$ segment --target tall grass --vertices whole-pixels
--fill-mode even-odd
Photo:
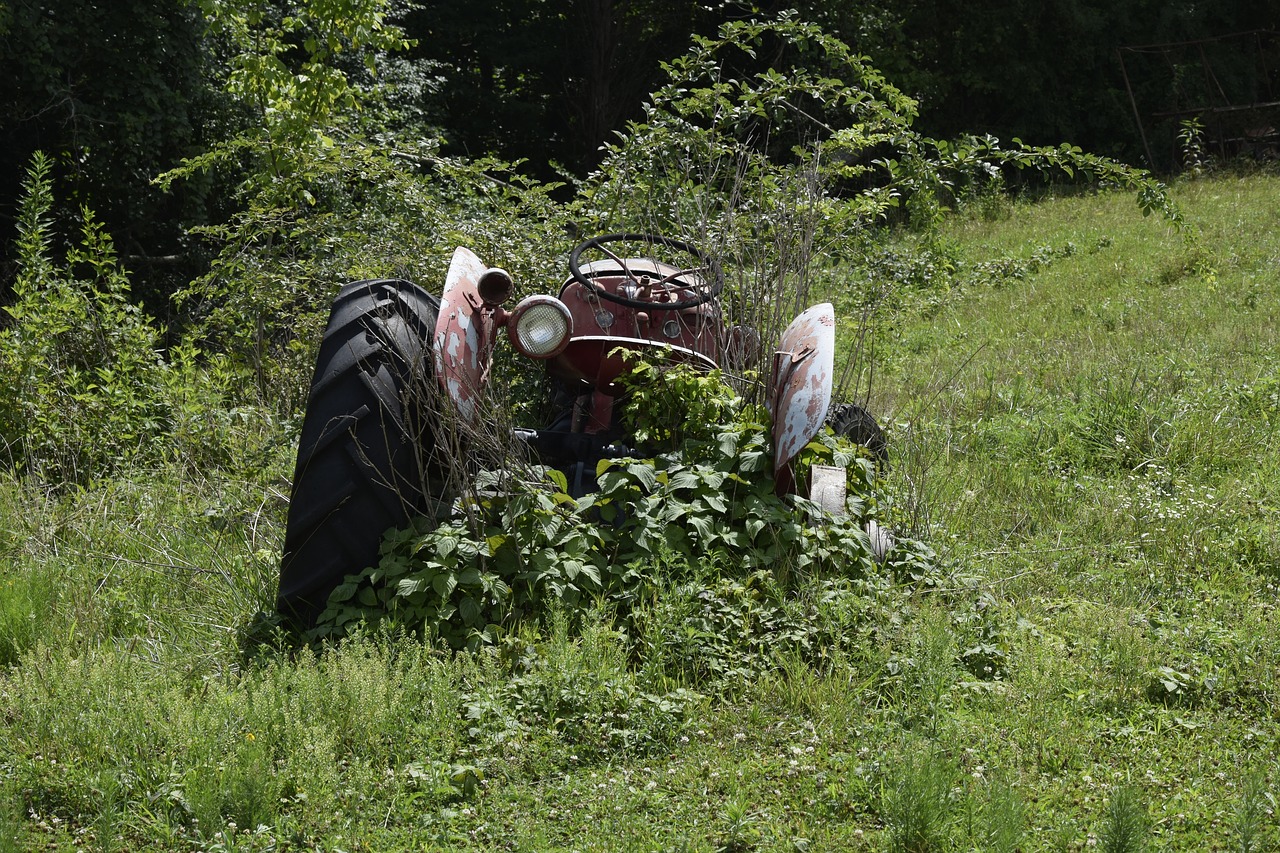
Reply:
[[[1272,604],[1280,578],[1280,375],[1275,178],[1263,175],[1192,182],[1177,188],[1196,236],[1189,238],[1132,214],[1130,200],[1105,195],[1011,204],[1007,219],[954,218],[927,245],[910,238],[871,246],[846,276],[894,286],[893,322],[876,330],[872,408],[889,424],[897,523],[926,533],[948,571],[799,587],[795,599],[768,610],[746,595],[660,587],[629,636],[602,605],[581,618],[526,628],[481,653],[450,653],[428,641],[380,635],[308,650],[246,643],[245,634],[273,597],[288,441],[251,439],[263,463],[220,473],[159,465],[59,494],[7,479],[0,483],[0,849],[237,850],[382,849],[733,849],[886,850],[1275,849],[1276,707],[1280,707],[1280,617]]]

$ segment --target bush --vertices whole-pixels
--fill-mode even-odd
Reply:
[[[728,389],[713,378],[666,379],[643,364],[632,373],[651,384],[631,390],[635,409],[662,411],[653,398],[712,384],[717,389],[702,402],[682,397],[687,423],[715,424],[672,449],[645,459],[606,460],[598,467],[598,492],[574,499],[561,472],[543,469],[528,479],[510,477],[498,494],[467,502],[464,515],[437,526],[428,523],[388,534],[381,563],[337,587],[318,623],[317,636],[339,636],[357,624],[389,622],[438,636],[454,647],[488,644],[525,618],[541,618],[560,607],[576,613],[603,599],[626,621],[660,589],[698,578],[697,564],[720,566],[734,577],[770,587],[775,603],[797,591],[805,577],[863,577],[878,571],[863,524],[876,516],[884,523],[888,500],[872,486],[873,463],[857,449],[826,432],[801,455],[800,468],[818,461],[846,466],[850,482],[845,516],[835,519],[800,497],[775,495],[767,425],[737,399],[729,406]],[[932,561],[932,554],[919,543],[902,542],[895,548],[889,568],[905,575]],[[705,419],[708,411],[731,414],[718,422]],[[672,368],[677,377],[690,368]]]
[[[157,452],[155,440],[166,433],[171,414],[166,395],[167,367],[158,352],[158,335],[149,317],[130,301],[128,276],[119,267],[111,240],[89,210],[84,208],[81,238],[60,266],[49,256],[53,235],[47,216],[53,199],[48,158],[38,152],[31,161],[19,214],[18,271],[14,284],[14,302],[5,308],[12,321],[0,332],[0,373],[7,379],[0,391],[0,435],[13,466],[49,485],[81,484],[107,474],[135,458]]]

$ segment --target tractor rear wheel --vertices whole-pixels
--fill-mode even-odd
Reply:
[[[447,469],[435,456],[437,436],[433,427],[436,397],[432,343],[440,301],[409,282],[398,280],[367,280],[346,285],[337,296],[319,352],[302,429],[287,520],[276,609],[296,630],[313,627],[332,590],[348,576],[376,563],[383,533],[426,511],[432,499],[441,499],[448,482]]]

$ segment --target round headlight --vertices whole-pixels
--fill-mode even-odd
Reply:
[[[510,297],[513,286],[512,277],[502,268],[488,268],[480,277],[477,283],[477,291],[484,303],[491,306],[499,306],[505,303]]]
[[[563,351],[570,339],[573,328],[572,316],[567,306],[558,299],[550,296],[532,296],[521,301],[513,310],[507,325],[509,335],[515,348],[525,356],[536,359],[551,358]]]

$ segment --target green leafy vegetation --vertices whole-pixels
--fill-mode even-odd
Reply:
[[[314,636],[333,637],[371,625],[389,624],[437,636],[454,649],[498,642],[524,619],[538,620],[595,606],[608,606],[627,634],[643,644],[669,645],[666,634],[690,639],[660,653],[671,673],[718,672],[732,667],[702,646],[708,642],[727,656],[757,657],[764,663],[793,645],[808,658],[830,654],[846,644],[823,626],[806,626],[803,612],[821,598],[830,606],[848,605],[855,594],[886,590],[901,581],[941,581],[941,570],[926,545],[899,537],[880,566],[874,559],[865,525],[892,526],[891,500],[875,483],[873,462],[853,446],[827,433],[811,444],[798,463],[802,471],[817,462],[846,468],[849,498],[839,519],[800,498],[774,495],[768,432],[760,413],[743,406],[715,372],[703,374],[686,367],[665,368],[640,360],[622,380],[629,389],[626,407],[650,424],[665,416],[667,428],[637,431],[665,451],[650,458],[601,461],[598,490],[575,500],[562,472],[498,477],[499,491],[455,509],[456,519],[389,534],[381,561],[334,591]],[[690,609],[662,600],[673,587]],[[676,442],[669,424],[689,423],[688,431]]]
[[[234,211],[198,233],[215,259],[206,274],[184,282],[172,315],[136,305],[137,247],[123,261],[105,227],[57,175],[69,152],[31,159],[17,221],[13,285],[0,331],[0,434],[6,451],[0,501],[0,848],[163,851],[473,849],[903,850],[1275,850],[1280,646],[1275,595],[1280,579],[1280,382],[1275,175],[1219,162],[1171,185],[1071,146],[932,139],[916,129],[916,103],[844,43],[796,17],[734,23],[666,64],[666,81],[592,175],[554,186],[522,176],[519,163],[457,157],[433,133],[407,134],[390,51],[412,50],[379,1],[271,6],[206,2],[224,60],[227,132],[167,175],[172,188],[234,184]],[[599,492],[576,499],[554,474],[508,465],[477,481],[452,520],[389,532],[382,561],[340,587],[315,635],[302,645],[271,630],[288,483],[316,332],[338,283],[362,276],[401,274],[437,290],[454,244],[512,271],[518,295],[556,286],[578,229],[675,229],[727,259],[726,310],[768,332],[811,302],[830,299],[838,313],[846,393],[870,404],[890,436],[887,466],[824,434],[803,458],[847,465],[849,497],[843,519],[774,492],[755,376],[633,369],[629,421],[643,452],[601,465]],[[536,408],[536,380],[514,360],[494,366],[512,412]],[[888,559],[873,559],[866,523],[893,531]],[[0,8],[0,37],[31,15]],[[1048,175],[1035,200],[1006,192]],[[915,25],[884,19],[872,29],[881,38]],[[59,211],[59,192],[81,213],[73,226]]]
[[[632,847],[868,849],[1269,849],[1277,842],[1273,761],[1279,649],[1272,600],[1277,578],[1274,292],[1260,285],[1277,253],[1268,213],[1274,177],[1205,178],[1176,187],[1177,200],[1215,254],[1212,286],[1188,264],[1183,237],[1133,213],[1131,198],[1107,194],[1014,205],[1014,215],[993,222],[978,214],[948,220],[929,245],[893,238],[848,276],[909,275],[877,340],[882,364],[871,402],[891,427],[891,464],[882,481],[896,530],[920,529],[940,557],[910,574],[865,562],[827,574],[794,572],[784,594],[772,566],[744,569],[731,551],[698,561],[658,544],[633,598],[582,595],[583,607],[538,599],[538,611],[471,652],[376,629],[334,645],[284,650],[243,644],[243,633],[273,598],[281,514],[277,482],[292,448],[255,439],[252,420],[238,436],[265,466],[194,470],[160,461],[59,497],[9,477],[0,491],[4,559],[4,746],[7,844],[147,850],[384,849],[420,844],[496,850],[518,836],[529,847]],[[640,488],[643,476],[616,465],[618,488]],[[1019,276],[1002,275],[999,259],[1017,262]],[[393,552],[413,553],[410,533]]]
[[[130,302],[127,276],[119,268],[112,243],[90,211],[84,210],[80,244],[67,253],[65,265],[56,265],[49,255],[53,238],[48,215],[52,202],[48,160],[38,154],[31,163],[19,228],[19,272],[14,283],[14,302],[4,308],[11,321],[0,333],[0,370],[8,379],[0,393],[0,437],[15,468],[47,483],[82,483],[99,474],[107,474],[156,451],[155,440],[168,430],[167,368],[156,351],[158,336],[152,321]]]

